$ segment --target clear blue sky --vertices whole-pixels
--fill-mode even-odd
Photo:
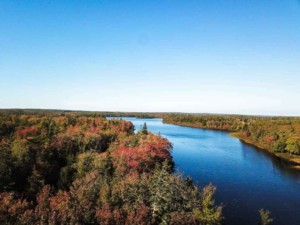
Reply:
[[[0,0],[0,108],[43,108],[118,111],[165,111],[287,115],[300,115],[300,1],[296,0],[194,0],[153,0],[149,1],[137,0],[58,1]]]

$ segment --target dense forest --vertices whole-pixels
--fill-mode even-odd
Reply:
[[[215,204],[213,198],[216,189],[212,184],[200,189],[194,184],[192,180],[173,173],[173,162],[171,154],[172,146],[168,140],[158,135],[154,135],[147,130],[146,125],[139,132],[134,133],[133,125],[129,122],[121,120],[108,120],[104,119],[105,114],[91,112],[45,111],[26,111],[8,110],[0,112],[0,224],[118,224],[192,224],[215,225],[222,223],[222,206]]]
[[[237,137],[244,141],[269,151],[287,160],[300,164],[300,117],[264,117],[248,116],[226,115],[216,115],[170,114],[164,114],[163,121],[167,123],[209,129],[214,129],[227,131],[231,131],[233,136]]]

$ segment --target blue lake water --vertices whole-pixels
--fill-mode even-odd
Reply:
[[[266,152],[244,143],[238,139],[229,136],[227,132],[192,128],[162,123],[162,119],[152,119],[123,117],[123,120],[128,120],[132,122],[137,130],[146,122],[149,130],[154,133],[159,133],[173,143],[173,151],[172,153],[176,169],[183,173],[184,175],[192,177],[195,182],[202,187],[210,182],[217,187],[217,192],[215,198],[218,203],[224,203],[224,208],[225,224],[230,225],[257,225],[259,220],[258,210],[262,208],[270,210],[274,219],[273,225],[300,225],[300,171],[291,168],[283,161],[274,157]]]

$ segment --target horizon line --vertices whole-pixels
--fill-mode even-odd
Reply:
[[[113,111],[107,110],[109,111],[101,110],[87,110],[77,109],[79,110],[73,109],[68,109],[48,108],[0,108],[0,111],[11,110],[30,110],[51,111],[72,112],[83,112],[104,113],[139,113],[144,114],[148,113],[153,114],[180,114],[209,115],[213,115],[234,116],[240,116],[261,117],[277,117],[296,118],[300,118],[300,115],[289,115],[291,116],[283,115],[274,115],[254,114],[250,114],[230,113],[223,113],[203,112],[190,112],[162,111],[121,111],[115,110],[117,111]]]

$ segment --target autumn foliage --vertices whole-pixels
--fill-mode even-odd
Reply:
[[[172,161],[171,154],[170,156],[170,151],[172,147],[170,142],[166,139],[160,136],[148,135],[141,138],[137,146],[133,147],[121,145],[114,151],[113,155],[116,162],[124,162],[125,168],[127,170],[133,170],[139,173],[147,172],[151,172],[154,168],[157,163],[161,163],[166,160],[170,162]]]
[[[202,191],[189,180],[178,175],[172,174],[173,164],[171,153],[172,145],[168,140],[159,135],[155,135],[145,129],[135,134],[131,123],[123,120],[107,120],[100,114],[68,113],[54,113],[20,114],[14,113],[0,114],[0,224],[28,224],[32,225],[49,224],[53,225],[66,224],[131,224],[220,224],[222,220],[222,206],[215,206],[212,198],[215,191],[215,187],[209,186]]]

